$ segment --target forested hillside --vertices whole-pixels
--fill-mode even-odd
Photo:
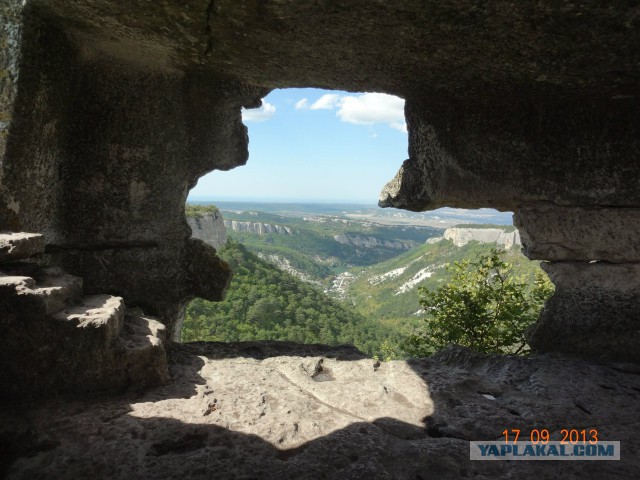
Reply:
[[[329,276],[348,270],[350,267],[371,265],[392,258],[414,246],[422,244],[429,238],[441,235],[443,230],[425,226],[403,226],[383,225],[340,217],[320,215],[312,215],[295,217],[255,211],[225,211],[224,216],[227,221],[262,223],[288,227],[293,233],[289,235],[270,233],[262,235],[237,231],[228,231],[229,235],[249,249],[252,253],[258,253],[279,265],[288,264],[289,270],[297,272],[299,278],[305,278],[318,282],[326,281]],[[363,239],[371,240],[367,247],[356,243]]]
[[[291,216],[245,210],[225,213],[225,218],[253,226],[268,225],[275,227],[229,232],[233,239],[218,252],[230,264],[235,274],[224,302],[212,303],[197,299],[189,306],[181,340],[239,341],[267,339],[330,344],[351,343],[368,354],[388,358],[402,353],[398,347],[411,334],[423,327],[425,314],[420,305],[419,287],[434,290],[448,283],[451,276],[445,265],[458,261],[476,261],[496,247],[496,243],[483,243],[473,240],[460,247],[448,240],[436,240],[443,230],[427,226],[387,225],[326,215]],[[528,261],[517,246],[506,251],[504,260],[513,265],[513,275],[527,277],[532,285],[539,262]],[[192,206],[186,210],[190,217],[202,215],[214,206]],[[385,246],[385,241],[417,245],[409,250]],[[513,226],[471,224],[468,228],[498,228],[511,231]],[[346,236],[351,243],[341,243]]]
[[[231,241],[218,252],[222,258],[229,262],[234,272],[234,277],[226,298],[223,302],[212,302],[196,299],[189,305],[182,333],[182,341],[208,340],[213,341],[235,341],[269,339],[278,340],[288,340],[306,343],[352,344],[370,355],[379,354],[385,339],[395,343],[399,340],[398,332],[366,317],[328,297],[314,287],[303,282],[262,260],[238,243]]]
[[[497,245],[473,241],[462,247],[457,247],[447,239],[433,244],[420,245],[387,261],[368,267],[353,269],[349,272],[352,276],[342,296],[346,302],[350,302],[359,313],[390,327],[401,330],[406,333],[411,326],[419,323],[422,314],[419,299],[418,287],[425,287],[433,290],[449,281],[450,275],[446,268],[446,264],[467,259],[474,261],[483,255],[487,255]],[[513,265],[513,271],[516,276],[525,275],[533,285],[534,274],[539,268],[539,262],[528,260],[517,247],[506,251],[505,260]]]

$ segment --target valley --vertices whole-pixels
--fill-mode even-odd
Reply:
[[[230,240],[218,253],[234,267],[235,276],[226,300],[217,304],[196,299],[189,308],[183,340],[225,340],[279,339],[332,344],[344,342],[354,344],[369,355],[381,355],[382,350],[391,348],[397,355],[401,355],[397,347],[404,338],[420,327],[424,313],[419,302],[420,288],[435,289],[447,283],[450,277],[445,265],[467,259],[474,260],[498,247],[506,250],[505,259],[513,265],[513,272],[532,281],[540,262],[532,262],[521,254],[518,233],[510,223],[510,215],[489,210],[477,211],[446,209],[422,213],[401,212],[401,218],[378,208],[354,205],[272,204],[245,204],[217,202],[220,212],[215,229],[223,229]],[[191,206],[190,223],[194,229],[193,218],[203,206]],[[417,224],[405,223],[412,218]]]

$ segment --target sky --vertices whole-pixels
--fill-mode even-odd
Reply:
[[[407,135],[404,114],[404,100],[390,95],[375,93],[352,93],[311,89],[286,89],[270,92],[259,109],[243,110],[243,121],[248,128],[249,138],[249,159],[247,164],[226,172],[214,171],[200,178],[197,185],[190,193],[189,200],[309,202],[376,204],[382,187],[392,179],[407,156]]]

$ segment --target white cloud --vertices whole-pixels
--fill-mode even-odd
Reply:
[[[346,96],[341,99],[337,116],[344,122],[355,124],[370,125],[378,123],[384,123],[397,130],[406,132],[406,127],[404,115],[404,100],[396,96],[378,93],[367,93],[357,96]]]
[[[393,129],[406,133],[408,132],[406,123],[403,119],[402,121],[395,121],[390,123],[389,126]]]
[[[305,109],[309,108],[307,98],[304,98],[295,103],[295,109],[299,110],[301,109]]]
[[[305,98],[296,103],[296,109],[305,109],[318,110],[323,109],[330,110],[337,109],[337,117],[344,122],[361,125],[386,124],[391,128],[407,134],[407,128],[404,115],[404,100],[396,96],[379,93],[365,93],[356,95],[325,94],[310,106]]]
[[[246,122],[247,121],[261,122],[270,119],[275,114],[276,110],[275,106],[263,100],[261,107],[254,109],[242,109],[242,120]]]
[[[339,94],[326,94],[321,97],[316,102],[311,105],[310,109],[314,110],[323,109],[333,109],[339,106],[342,100]]]

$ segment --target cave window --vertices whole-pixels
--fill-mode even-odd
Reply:
[[[384,184],[394,176],[407,154],[407,134],[402,99],[385,94],[336,92],[311,89],[274,90],[257,109],[243,110],[243,119],[249,130],[250,157],[247,165],[228,172],[215,171],[201,179],[188,198],[191,204],[214,203],[221,209],[230,242],[219,251],[236,273],[225,302],[211,303],[198,299],[189,305],[181,340],[237,341],[275,339],[305,343],[354,344],[367,354],[382,356],[402,339],[400,334],[420,319],[418,286],[438,287],[446,258],[419,264],[410,252],[431,248],[425,243],[443,235],[443,229],[460,223],[511,225],[511,214],[482,209],[473,211],[446,208],[431,212],[415,213],[392,209],[379,209],[375,203]]]

